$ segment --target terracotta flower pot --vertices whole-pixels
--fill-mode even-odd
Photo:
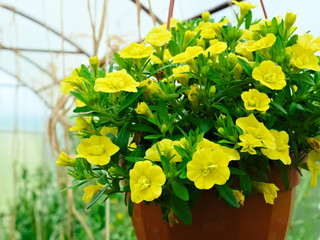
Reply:
[[[180,223],[171,228],[167,222],[163,220],[160,207],[153,203],[148,206],[143,203],[135,204],[132,219],[133,226],[138,240],[167,240],[165,239],[176,240],[181,239],[185,240],[192,239],[207,240],[211,239],[222,240],[236,239],[243,240],[273,240],[271,239],[280,240],[285,238],[290,220],[294,203],[295,187],[300,181],[299,173],[293,168],[289,167],[287,170],[290,184],[290,189],[286,191],[282,180],[280,172],[273,171],[269,179],[279,187],[278,197],[274,200],[274,205],[266,204],[263,195],[256,194],[245,201],[245,205],[237,209],[233,207],[228,208],[224,202],[216,197],[216,191],[212,190],[204,191],[192,211],[192,226],[187,226]]]

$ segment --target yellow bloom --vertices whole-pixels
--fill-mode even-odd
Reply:
[[[145,87],[147,88],[143,91],[143,95],[149,99],[150,100],[152,100],[152,95],[155,94],[161,97],[166,97],[166,95],[160,88],[157,82],[157,81],[151,79],[147,79],[142,81],[139,83],[139,88],[141,87]]]
[[[69,131],[79,131],[84,130],[91,131],[92,133],[93,129],[89,123],[87,118],[87,120],[86,120],[82,117],[76,117],[75,124],[75,126],[70,128]]]
[[[184,66],[180,66],[176,68],[174,68],[172,69],[173,73],[173,77],[183,86],[188,86],[189,76],[187,73],[188,72],[190,72],[190,67],[187,65],[182,65]]]
[[[274,90],[280,90],[284,88],[286,86],[285,75],[282,71],[281,67],[280,66],[276,66],[274,62],[267,60],[268,61],[263,61],[259,66],[253,69],[252,75],[255,80],[259,81],[264,85]]]
[[[75,106],[78,107],[82,107],[87,105],[78,99],[75,99]]]
[[[316,150],[311,150],[313,151],[309,152],[307,161],[307,165],[311,175],[311,187],[316,187],[317,183],[317,179],[318,175],[320,172],[320,164],[318,163],[320,160],[320,153],[315,151]]]
[[[204,11],[206,12],[202,12],[202,18],[204,22],[208,22],[210,19],[211,15],[209,11]]]
[[[97,56],[93,56],[95,57],[90,57],[89,60],[89,62],[91,66],[93,69],[97,69],[99,66],[99,60]]]
[[[118,128],[116,127],[108,127],[104,126],[100,131],[100,134],[103,136],[105,136],[109,133],[113,134],[115,136],[119,135],[118,134]]]
[[[245,29],[241,29],[242,35],[240,39],[242,39],[253,40],[253,32],[251,30]]]
[[[139,203],[143,201],[152,201],[160,196],[162,192],[162,185],[165,183],[166,179],[165,175],[163,171],[160,167],[156,165],[152,165],[152,162],[148,161],[140,161],[135,163],[134,167],[129,171],[130,178],[131,200],[135,203]]]
[[[264,93],[260,93],[258,90],[254,89],[249,89],[249,91],[247,92],[243,92],[241,95],[242,100],[244,101],[244,105],[247,111],[248,110],[256,110],[264,112],[268,110],[269,108],[269,104],[271,101],[268,96],[268,95]]]
[[[285,22],[284,20],[285,26],[286,29],[290,29],[292,27],[296,20],[297,15],[291,12],[288,12],[285,17]]]
[[[173,141],[169,139],[164,139],[156,143],[150,148],[146,151],[145,159],[151,160],[152,161],[156,161],[160,162],[161,160],[157,147],[157,145],[161,154],[162,155],[169,159],[171,159],[170,162],[181,162],[182,160],[181,156],[178,154],[174,147],[174,146],[179,145],[179,141]]]
[[[199,35],[205,39],[211,39],[217,36],[220,32],[219,28],[219,24],[218,23],[206,22],[200,22],[198,26],[196,27],[195,32],[197,32],[201,31]]]
[[[196,45],[202,47],[204,50],[205,48],[205,42],[203,38],[198,38],[200,39],[196,39]]]
[[[317,152],[319,152],[320,146],[320,141],[314,138],[307,138],[306,140],[309,145]]]
[[[88,186],[83,189],[85,193],[82,198],[82,200],[88,203],[92,200],[92,199],[99,191],[103,189],[104,185],[102,185],[98,183],[96,184],[98,185],[92,185]]]
[[[174,28],[175,28],[176,31],[178,27],[177,28],[177,23],[181,23],[181,21],[172,17],[170,20],[170,25],[169,29]],[[160,25],[160,27],[166,29],[167,27],[167,22],[163,23],[165,24]]]
[[[183,42],[184,49],[190,41],[196,34],[196,32],[194,31],[187,30],[184,34],[184,44]]]
[[[238,145],[243,147],[241,150],[241,152],[249,152],[249,154],[254,155],[256,154],[256,152],[254,148],[258,147],[262,147],[263,145],[260,139],[258,139],[254,136],[250,134],[243,134],[245,135],[240,135],[239,138],[241,141]]]
[[[144,42],[147,43],[151,44],[154,47],[160,47],[167,43],[171,40],[171,32],[163,28],[159,27],[154,27],[147,35]]]
[[[279,191],[279,189],[276,185],[272,183],[258,182],[252,182],[253,187],[260,193],[262,193],[264,196],[264,200],[265,198],[266,203],[270,204],[274,204],[274,199],[277,198],[277,191]]]
[[[244,196],[242,192],[243,191],[236,190],[232,190],[232,191],[238,202],[241,206],[244,206],[245,197]]]
[[[124,68],[122,70],[115,72],[109,73],[108,72],[104,78],[100,78],[96,79],[94,89],[96,91],[111,93],[115,93],[123,91],[130,92],[137,92],[137,88],[140,84],[134,80],[127,72]]]
[[[304,68],[310,69],[316,71],[320,71],[319,60],[317,56],[309,49],[304,48],[304,47],[299,44],[295,44],[290,47],[286,48],[286,51],[291,54],[292,54],[292,57],[290,61],[293,65],[300,69],[306,69]]]
[[[217,150],[221,150],[228,156],[228,160],[230,161],[235,160],[240,160],[240,156],[238,151],[234,149],[212,142],[204,138],[202,138],[204,139],[197,144],[197,149],[198,151],[202,149],[208,149],[213,151]]]
[[[227,49],[227,44],[224,42],[220,42],[219,40],[215,39],[214,40],[210,40],[210,47],[209,47],[205,50],[203,54],[207,57],[210,52],[210,56],[213,57],[219,54]]]
[[[173,64],[178,63],[187,63],[191,61],[196,57],[203,52],[203,49],[201,47],[197,46],[192,46],[194,47],[187,47],[185,51],[185,52],[178,54],[177,55],[173,57],[172,62]]]
[[[139,104],[138,102],[137,108],[135,110],[137,113],[148,117],[149,118],[155,119],[154,118],[154,116],[151,111],[147,104],[144,102],[140,102]]]
[[[317,38],[313,40],[314,37],[311,34],[307,33],[298,37],[297,44],[304,48],[304,49],[309,50],[313,53],[314,53],[320,50],[320,37],[317,37]]]
[[[232,1],[232,2],[240,7],[240,15],[241,13],[240,19],[242,20],[247,14],[250,10],[257,7],[257,6],[252,5],[252,3],[250,2],[242,2]]]
[[[66,153],[62,152],[61,152],[58,158],[58,161],[56,161],[56,165],[61,166],[74,166],[76,164],[76,160],[73,159],[69,157]]]
[[[238,43],[235,50],[236,53],[240,54],[248,60],[251,61],[253,60],[253,53],[247,50],[247,42],[238,42]]]
[[[93,135],[89,138],[86,138],[82,139],[80,144],[78,145],[77,149],[78,155],[75,157],[80,157],[84,158],[90,163],[96,165],[105,165],[109,163],[110,161],[110,157],[119,151],[119,147],[117,145],[113,144],[111,140],[108,137],[104,136],[99,136]]]
[[[85,81],[87,80],[83,78],[78,75],[78,71],[80,71],[80,68],[77,68],[73,70],[71,75],[66,77],[62,80],[60,84],[61,84],[60,90],[63,94],[68,95],[70,91],[73,91],[77,89],[78,88],[82,88],[83,86],[83,81]]]
[[[169,61],[172,57],[172,56],[168,49],[166,49],[164,50],[163,61],[158,57],[153,54],[151,56],[151,62],[153,62],[157,64],[162,64]]]
[[[289,155],[289,146],[288,144],[289,140],[289,136],[285,131],[281,131],[279,132],[275,130],[271,129],[270,132],[274,137],[275,141],[276,148],[274,149],[261,149],[261,152],[270,159],[273,160],[279,160],[283,162],[284,164],[288,165],[291,163],[291,159]]]
[[[251,40],[246,42],[246,50],[250,52],[251,52],[267,48],[271,47],[274,43],[275,43],[276,39],[275,35],[271,33],[270,33],[265,36],[267,37],[262,37],[262,38],[256,41]]]
[[[122,221],[124,217],[123,214],[124,213],[118,212],[116,213],[116,217],[118,221]]]
[[[124,48],[121,52],[119,52],[121,58],[127,58],[140,59],[148,57],[154,52],[153,48],[151,46],[147,46],[133,42],[128,46]]]
[[[200,88],[199,87],[197,84],[194,84],[190,86],[190,91],[188,93],[188,98],[192,105],[195,109],[198,107],[199,103],[199,92]]]
[[[222,185],[226,183],[230,176],[230,171],[228,167],[229,161],[229,157],[223,150],[219,149],[213,151],[209,149],[205,148],[197,151],[193,155],[192,159],[187,165],[187,175],[188,179],[194,182],[195,186],[199,189],[208,189],[212,188],[215,184]]]
[[[264,125],[264,124],[260,122],[255,118],[254,114],[250,114],[248,117],[244,117],[236,119],[236,125],[240,127],[244,133],[242,135],[245,139],[245,135],[248,134],[252,135],[254,138],[259,140],[266,146],[271,149],[275,149],[276,147],[274,137],[270,132]]]

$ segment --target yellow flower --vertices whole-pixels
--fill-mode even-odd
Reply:
[[[282,71],[282,69],[280,66],[276,66],[274,62],[267,60],[268,61],[263,61],[260,65],[260,66],[254,68],[252,74],[253,78],[258,81],[259,81],[264,85],[274,90],[280,90],[282,89],[286,86],[285,75]]]
[[[163,61],[158,57],[153,54],[151,56],[151,62],[153,62],[157,64],[162,64],[169,61],[172,57],[172,56],[168,49],[165,49],[164,52]]]
[[[271,129],[270,132],[274,137],[275,141],[276,148],[274,149],[261,149],[261,152],[270,159],[273,160],[279,160],[283,162],[284,164],[288,165],[291,163],[291,159],[289,155],[289,144],[288,146],[289,139],[289,135],[284,131],[278,131]]]
[[[144,102],[140,102],[139,104],[138,102],[137,108],[135,110],[137,113],[148,117],[149,118],[155,119],[154,118],[154,116],[151,111],[147,104]]]
[[[271,47],[274,43],[275,43],[276,39],[275,35],[271,33],[270,33],[265,36],[267,37],[262,37],[262,38],[256,41],[251,40],[246,42],[246,50],[250,52],[251,52],[267,48]]]
[[[317,177],[320,172],[320,164],[318,163],[320,160],[320,153],[315,151],[316,150],[311,150],[313,151],[309,152],[307,161],[307,165],[311,175],[311,187],[316,187],[317,183]]]
[[[116,213],[116,217],[118,221],[122,221],[124,217],[123,214],[124,213],[118,212]]]
[[[115,72],[109,73],[108,72],[104,78],[100,78],[96,79],[94,89],[96,91],[111,93],[115,93],[123,91],[130,92],[137,92],[137,88],[140,84],[134,80],[127,72],[124,68],[122,70]]]
[[[180,66],[176,68],[174,68],[172,69],[173,73],[173,77],[183,86],[188,86],[189,76],[187,73],[188,72],[190,72],[190,67],[187,65],[182,65],[184,66]]]
[[[242,35],[240,39],[254,40],[253,39],[253,32],[251,30],[247,29],[241,29],[241,31]]]
[[[304,48],[304,49],[309,50],[313,53],[314,53],[320,50],[320,37],[317,37],[317,38],[313,40],[314,37],[311,34],[307,33],[298,37],[297,44]]]
[[[254,138],[259,140],[266,146],[271,149],[275,149],[276,147],[274,137],[270,132],[264,125],[264,124],[260,122],[255,118],[254,114],[250,114],[248,117],[244,117],[236,119],[236,125],[240,127],[244,133],[242,135],[244,139],[245,135],[249,134],[253,136]]]
[[[152,165],[152,162],[148,161],[140,161],[135,163],[134,167],[129,171],[130,178],[131,200],[135,203],[139,203],[143,201],[152,201],[160,196],[162,192],[162,185],[166,182],[166,177],[163,171],[160,167],[156,165]]]
[[[219,149],[213,151],[207,148],[199,150],[194,153],[191,161],[187,165],[187,175],[188,179],[194,182],[195,186],[199,189],[208,189],[212,188],[215,184],[222,185],[226,183],[230,176],[230,171],[228,167],[229,161],[229,157],[223,150]]]
[[[232,190],[232,191],[238,202],[241,206],[244,206],[245,197],[244,196],[242,192],[243,191],[236,190]]]
[[[190,41],[196,34],[196,32],[194,31],[187,30],[184,34],[184,41],[183,43],[184,49]]]
[[[245,135],[240,135],[239,138],[241,141],[238,145],[243,147],[241,150],[241,152],[249,152],[249,154],[254,155],[256,154],[256,152],[254,148],[258,147],[262,147],[263,145],[260,139],[258,139],[254,136],[250,134],[243,134]]]
[[[153,48],[151,46],[147,46],[133,42],[128,46],[124,48],[121,52],[119,52],[121,58],[127,58],[140,59],[148,57],[154,52]]]
[[[242,2],[232,1],[232,2],[240,7],[240,15],[241,13],[240,20],[241,20],[245,17],[250,10],[257,7],[257,6],[252,5],[252,3],[250,2]]]
[[[58,161],[56,161],[56,165],[61,166],[74,166],[76,164],[76,160],[73,159],[69,157],[66,153],[62,152],[61,152],[58,158]]]
[[[85,81],[87,80],[83,78],[78,75],[78,71],[80,71],[80,68],[77,68],[73,70],[71,75],[66,77],[62,80],[60,84],[61,84],[60,90],[63,94],[68,95],[70,91],[73,91],[77,89],[78,88],[83,88],[83,81]]]
[[[139,88],[141,87],[145,87],[147,88],[143,91],[143,95],[150,100],[152,100],[152,95],[155,94],[161,97],[166,97],[166,95],[160,88],[157,82],[158,81],[153,80],[148,78],[149,79],[144,80],[139,83]]]
[[[99,191],[103,189],[104,185],[102,185],[98,183],[96,184],[98,185],[92,185],[88,186],[83,189],[85,193],[82,198],[82,200],[88,203],[92,200],[92,199]]]
[[[203,38],[198,38],[200,39],[196,39],[196,45],[202,47],[204,50],[205,48],[205,42]]]
[[[253,187],[260,193],[264,195],[264,200],[265,198],[266,203],[270,204],[274,204],[274,199],[277,198],[277,191],[279,191],[279,189],[276,185],[272,183],[258,182],[252,182]]]
[[[118,128],[116,127],[108,127],[104,126],[100,131],[100,134],[103,136],[105,136],[109,133],[113,134],[115,136],[119,135],[118,134]]]
[[[202,18],[204,22],[208,22],[210,19],[211,15],[209,11],[204,11],[206,12],[202,12]]]
[[[181,21],[172,17],[170,20],[170,25],[169,29],[174,28],[175,28],[176,31],[178,29],[177,24],[177,23],[181,23]],[[160,27],[166,29],[167,27],[167,22],[163,23],[165,24],[160,25]]]
[[[171,32],[163,28],[159,27],[154,27],[147,35],[144,42],[147,43],[151,44],[154,47],[160,47],[167,43],[171,40]]]
[[[210,47],[209,47],[205,50],[203,54],[207,57],[210,52],[210,56],[213,57],[219,54],[227,49],[227,44],[224,42],[220,42],[219,40],[215,39],[214,40],[210,40]]]
[[[191,47],[187,47],[185,51],[185,52],[178,54],[177,55],[173,57],[172,62],[173,64],[178,63],[187,63],[191,61],[196,57],[203,52],[203,49],[201,47],[197,46],[193,46]]]
[[[242,100],[244,101],[244,105],[247,111],[248,110],[256,110],[264,112],[268,110],[269,108],[269,104],[271,101],[268,96],[268,95],[264,93],[260,93],[258,90],[254,89],[249,89],[249,91],[247,92],[243,92],[241,95]]]
[[[78,107],[82,107],[87,105],[78,99],[75,99],[75,106]]]
[[[188,93],[188,98],[192,105],[195,109],[198,107],[199,103],[199,92],[200,88],[199,87],[197,84],[194,84],[190,86],[190,91]]]
[[[292,58],[290,60],[291,64],[295,66],[300,69],[306,69],[304,68],[310,69],[316,71],[320,71],[319,60],[317,56],[312,52],[312,50],[304,48],[304,47],[299,44],[295,44],[290,47],[286,48],[286,51],[291,54],[292,54]]]
[[[109,163],[110,161],[110,157],[119,151],[119,147],[117,145],[113,144],[111,140],[108,137],[104,136],[99,136],[93,135],[89,138],[86,138],[82,139],[80,144],[78,145],[77,149],[78,155],[75,157],[80,157],[84,158],[90,163],[96,165],[105,165]]]
[[[206,149],[212,150],[213,151],[217,150],[221,150],[228,156],[228,160],[230,161],[235,160],[240,160],[240,156],[237,150],[224,146],[221,145],[210,141],[204,138],[203,139],[203,140],[198,143],[197,146],[197,150]]]
[[[181,156],[178,154],[174,147],[174,146],[179,145],[179,141],[173,141],[169,139],[164,139],[156,143],[150,148],[146,151],[145,159],[147,159],[153,161],[161,161],[161,158],[158,151],[157,147],[157,145],[161,154],[162,155],[169,159],[171,159],[170,162],[181,162],[182,160]]]
[[[317,152],[319,152],[320,147],[320,143],[319,140],[318,140],[314,138],[306,138],[307,143]]]
[[[239,42],[236,47],[235,52],[239,54],[240,54],[248,60],[251,61],[253,60],[253,53],[247,50],[247,42]]]
[[[89,62],[91,66],[93,69],[97,69],[99,66],[99,60],[97,56],[93,56],[95,57],[90,57],[89,60]]]
[[[82,117],[76,117],[75,124],[75,126],[70,128],[69,131],[77,131],[86,130],[92,132],[93,132],[93,128],[91,126],[88,121],[88,119],[86,120]]]
[[[297,15],[291,12],[288,12],[285,17],[285,22],[284,20],[285,26],[286,29],[290,29],[292,27],[296,20]]]

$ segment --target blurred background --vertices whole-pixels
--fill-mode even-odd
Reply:
[[[71,109],[74,100],[60,93],[60,81],[74,69],[82,64],[89,64],[88,60],[90,56],[98,56],[103,63],[109,64],[113,55],[131,42],[142,40],[152,27],[163,23],[167,20],[169,0],[70,0],[66,1],[24,0],[2,0],[0,4],[0,222],[0,240],[15,239],[135,239],[130,220],[126,212],[123,196],[119,196],[110,200],[110,205],[97,204],[88,211],[85,204],[81,199],[83,193],[81,189],[65,191],[60,191],[72,184],[65,169],[54,165],[60,151],[75,153],[75,144],[67,129],[75,123]],[[292,221],[287,239],[320,239],[320,189],[310,189],[310,174],[303,171],[304,177],[298,187]],[[279,15],[284,18],[287,11],[298,15],[295,25],[298,27],[297,33],[302,34],[310,31],[315,37],[320,36],[320,4],[319,0],[302,1],[298,0],[265,0],[265,6],[269,19]],[[234,10],[238,12],[237,6],[233,6],[230,0],[175,0],[173,17],[184,20],[199,16],[204,11],[212,11],[212,18],[219,20],[222,16],[226,16],[235,23]],[[259,0],[250,1],[259,7],[253,10],[254,18],[265,18]]]

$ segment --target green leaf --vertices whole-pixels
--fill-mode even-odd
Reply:
[[[89,179],[86,179],[82,180],[77,180],[73,182],[73,185],[66,188],[60,191],[63,192],[70,189],[74,189],[84,184],[89,181]]]
[[[157,114],[159,119],[161,123],[165,123],[168,121],[166,121],[168,117],[168,107],[164,101],[159,101],[157,107]]]
[[[148,135],[143,138],[145,139],[157,139],[163,137],[163,134],[158,134],[156,135]]]
[[[286,190],[289,190],[289,181],[287,171],[284,164],[281,162],[280,161],[279,166],[281,174]]]
[[[194,46],[196,42],[196,39],[198,39],[200,35],[201,31],[199,31],[188,43],[186,47],[186,48],[190,46]]]
[[[108,184],[101,189],[92,199],[88,204],[87,207],[88,210],[96,201],[98,201],[100,198],[109,187],[111,183],[109,184]]]
[[[87,106],[82,106],[84,107],[77,107],[72,111],[75,113],[84,112],[88,112],[93,111],[93,109]]]
[[[246,175],[246,173],[242,170],[237,168],[229,167],[230,171],[231,174],[238,175]]]
[[[170,40],[168,44],[168,48],[171,55],[174,56],[180,53],[180,48],[176,41]]]
[[[249,63],[242,59],[239,59],[238,57],[238,61],[241,66],[246,73],[251,77],[252,77],[252,73],[253,69],[249,64]]]
[[[134,125],[130,125],[132,126],[128,127],[129,129],[135,131],[139,131],[153,133],[157,133],[159,132],[149,125],[143,124],[136,124]]]
[[[73,91],[69,91],[71,92],[69,93],[78,99],[82,102],[86,104],[87,105],[89,105],[89,103],[85,97],[84,97],[82,93]]]
[[[252,21],[252,12],[250,9],[246,16],[245,24],[245,28],[248,29],[249,29],[250,26]]]
[[[274,17],[272,20],[271,25],[271,29],[272,33],[276,35],[278,31],[278,22],[276,18]]]
[[[288,115],[287,111],[279,104],[277,102],[271,101],[270,104],[282,112],[283,114]]]
[[[131,199],[131,197],[129,197],[128,208],[128,213],[130,217],[132,217],[134,205]]]
[[[120,130],[115,143],[120,149],[122,151],[126,151],[127,149],[128,143],[129,141],[130,131],[128,130],[126,125],[124,125]]]
[[[250,196],[252,189],[251,179],[249,175],[247,174],[243,175],[240,175],[239,178],[240,183],[240,187],[243,191],[243,193],[246,199],[247,198]]]
[[[191,156],[189,156],[189,152],[183,148],[179,146],[175,145],[174,147],[175,149],[178,153],[183,159],[187,159]]]
[[[174,213],[183,223],[187,225],[191,225],[192,221],[192,217],[190,209],[187,203],[187,202],[184,201],[172,195],[170,202]]]
[[[189,194],[187,189],[183,184],[176,180],[175,180],[171,182],[171,184],[174,194],[179,198],[185,201],[188,201],[189,199]]]
[[[145,89],[147,87],[142,87],[144,88],[140,88],[139,87],[138,92],[134,93],[127,94],[129,95],[124,99],[120,108],[119,107],[119,112],[120,114],[123,110],[127,109],[127,107],[133,103],[142,93]]]
[[[142,157],[131,156],[127,156],[126,158],[125,156],[125,160],[129,161],[134,163],[139,161],[143,161],[146,160]]]
[[[228,203],[237,208],[241,207],[240,206],[237,200],[229,186],[225,185],[216,185],[216,187],[218,191],[222,198],[226,200]]]
[[[287,44],[287,47],[291,46],[295,44],[296,44],[296,43],[298,39],[298,35],[296,34],[294,35],[290,38],[290,39]]]

